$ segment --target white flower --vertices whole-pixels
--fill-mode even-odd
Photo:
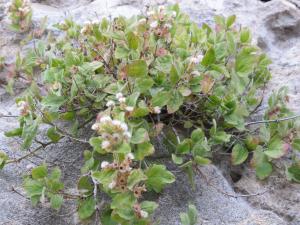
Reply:
[[[112,123],[114,126],[121,126],[122,122],[118,120],[113,120]]]
[[[131,112],[134,110],[134,107],[130,106],[126,106],[125,109],[126,111]]]
[[[27,102],[23,101],[19,101],[17,104],[18,107],[22,109],[27,106]]]
[[[120,139],[120,135],[117,133],[115,133],[112,135],[114,140],[118,142]]]
[[[176,11],[172,11],[172,17],[176,17],[177,16],[177,12]]]
[[[27,170],[30,170],[34,168],[36,166],[33,164],[28,164],[26,167]]]
[[[91,129],[94,130],[98,130],[100,128],[100,124],[98,123],[96,123],[92,125]]]
[[[154,21],[150,23],[150,27],[152,28],[156,28],[158,26],[158,22],[156,21]]]
[[[100,122],[103,123],[110,122],[113,120],[108,116],[104,116],[100,118]]]
[[[92,24],[95,25],[100,23],[100,21],[96,19],[92,21]]]
[[[107,139],[110,138],[110,134],[106,133],[102,133],[101,135],[103,139]]]
[[[147,212],[143,210],[141,210],[140,213],[142,218],[147,218],[148,216],[148,212]]]
[[[155,11],[148,11],[147,14],[149,16],[151,16],[155,14]]]
[[[168,23],[164,25],[164,27],[169,28],[173,27],[172,26],[172,25]]]
[[[116,98],[118,99],[123,97],[123,94],[119,92],[119,93],[116,94]]]
[[[102,142],[101,147],[104,149],[108,149],[106,148],[110,147],[110,142],[106,140]]]
[[[110,163],[106,161],[104,161],[101,163],[101,167],[102,169],[107,167]]]
[[[86,26],[88,26],[92,23],[89,21],[85,21],[84,24]]]
[[[147,20],[144,18],[141,19],[137,22],[141,24],[146,23]]]
[[[116,185],[116,181],[114,179],[108,186],[109,189],[113,189]]]
[[[159,114],[161,113],[161,108],[157,106],[155,106],[154,109],[154,113]]]
[[[200,54],[196,57],[198,61],[198,62],[202,61],[203,57],[203,56],[204,55]]]
[[[132,160],[134,159],[134,157],[133,153],[129,153],[125,156],[128,158]]]
[[[126,131],[126,133],[125,131],[123,135],[127,138],[131,138],[131,136],[132,136],[130,132]]]
[[[81,34],[85,34],[87,32],[87,28],[85,27],[83,27],[80,31]]]
[[[190,59],[190,63],[198,64],[199,62],[197,57],[191,57]]]
[[[159,12],[160,11],[164,11],[165,10],[165,6],[162,5],[158,7]]]
[[[120,127],[121,127],[122,130],[126,132],[128,129],[128,127],[126,123],[121,123]]]
[[[192,71],[191,75],[198,76],[200,76],[200,72],[198,71]]]
[[[125,103],[126,102],[126,98],[124,97],[122,97],[117,100],[121,103]]]
[[[115,102],[111,100],[109,100],[106,104],[107,107],[113,107],[115,104]]]

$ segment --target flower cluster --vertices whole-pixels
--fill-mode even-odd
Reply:
[[[125,111],[130,112],[132,112],[134,109],[134,107],[126,105],[126,99],[120,91],[119,93],[117,93],[115,97],[116,97],[117,102],[120,104],[120,108]],[[109,107],[113,107],[118,103],[114,102],[116,101],[111,100],[107,101],[106,106]]]
[[[165,38],[168,40],[170,40],[170,34],[169,30],[172,28],[172,24],[174,20],[174,19],[177,15],[176,11],[167,11],[165,7],[164,6],[160,6],[157,10],[155,10],[147,12],[147,15],[149,19],[150,23],[150,27],[151,29],[157,36]]]
[[[138,218],[147,218],[148,216],[148,212],[145,211],[141,209],[141,208],[140,204],[137,203],[133,206],[134,212]]]
[[[28,115],[30,111],[30,108],[28,102],[24,101],[19,101],[17,104],[17,106],[19,110],[21,115],[24,116]]]
[[[127,184],[127,180],[129,175],[132,170],[132,164],[134,157],[133,153],[128,153],[125,157],[125,159],[119,162],[115,161],[111,163],[104,161],[101,164],[101,168],[104,170],[113,170],[117,171],[117,175],[116,176],[108,186],[109,189],[112,189],[117,190],[122,192],[127,191],[128,191]],[[140,189],[137,187],[135,194],[139,196],[141,195],[142,190],[146,190],[145,187],[142,189]]]
[[[127,124],[119,120],[113,120],[111,117],[107,116],[103,116],[99,115],[97,119],[95,124],[92,125],[92,129],[96,131],[97,131],[97,133],[101,135],[102,141],[101,148],[108,152],[112,152],[113,148],[116,146],[120,145],[124,140],[127,141],[131,138],[131,133],[129,132]]]
[[[81,30],[80,29],[80,33],[85,35],[90,33],[91,32],[94,25],[97,25],[101,22],[98,20],[94,20],[92,21],[85,21],[83,26]]]
[[[12,26],[13,28],[21,31],[22,32],[23,32],[27,31],[30,27],[31,26],[32,10],[30,4],[31,4],[29,0],[15,0],[9,5],[8,12],[10,14],[10,18],[12,22]]]

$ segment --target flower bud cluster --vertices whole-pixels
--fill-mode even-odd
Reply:
[[[202,61],[203,57],[202,53],[201,55],[200,53],[199,55],[195,56],[189,58],[191,64],[198,64]]]
[[[104,161],[101,164],[101,169],[106,170],[112,170],[117,171],[117,175],[116,176],[108,186],[109,189],[113,189],[121,192],[128,191],[127,185],[127,181],[131,171],[132,171],[132,165],[134,157],[133,153],[128,153],[125,157],[123,161],[119,162],[115,161],[111,163]],[[140,197],[142,192],[147,190],[144,186],[138,187],[140,186],[135,186],[134,188],[134,192],[135,196],[139,196]]]
[[[109,100],[106,104],[107,107],[113,107],[117,104],[119,103],[122,110],[124,110],[128,112],[132,112],[134,109],[134,107],[126,105],[126,99],[120,91],[119,93],[117,93],[115,97],[116,97],[117,102],[113,101],[114,100]]]
[[[24,0],[18,1],[14,0],[9,6],[8,8],[8,12],[10,15],[10,19],[12,20],[12,24],[15,26],[18,26],[20,29],[20,31],[27,31],[29,28],[31,24],[32,9],[30,4],[31,4],[29,0]]]
[[[157,10],[148,11],[147,14],[147,15],[149,19],[149,24],[150,28],[157,36],[162,37],[168,39],[166,40],[170,39],[170,34],[169,30],[173,27],[172,26],[174,19],[177,15],[178,14],[174,11],[172,11],[166,10],[165,6],[159,6]]]
[[[134,204],[133,208],[135,215],[139,218],[147,218],[149,216],[148,213],[149,212],[145,212],[147,211],[141,209],[141,205],[139,203],[135,203],[137,204]]]
[[[17,104],[17,106],[19,110],[21,115],[24,116],[28,115],[30,111],[30,108],[28,102],[24,101],[19,101]]]
[[[97,119],[96,123],[92,125],[92,129],[96,131],[100,135],[102,139],[102,143],[101,145],[102,149],[103,149],[108,152],[112,152],[114,147],[120,145],[124,141],[128,141],[131,137],[131,133],[129,132],[127,124],[119,120],[113,120],[111,117],[107,116],[102,116]]]

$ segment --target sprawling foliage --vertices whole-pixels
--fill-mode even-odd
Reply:
[[[29,30],[32,24],[32,11],[29,0],[13,0],[10,5],[8,10],[10,21],[11,19],[11,28],[16,31],[23,32],[25,32]]]
[[[83,152],[85,162],[82,168],[82,175],[78,182],[78,212],[80,219],[85,220],[101,211],[102,224],[150,224],[151,215],[158,205],[144,196],[148,191],[161,192],[166,185],[176,181],[174,176],[164,165],[159,164],[155,156],[164,154],[187,173],[191,181],[198,167],[210,163],[215,154],[226,153],[231,154],[233,165],[243,164],[249,157],[259,179],[264,179],[272,173],[274,161],[287,156],[291,159],[285,170],[290,180],[299,181],[299,162],[294,151],[300,150],[300,144],[298,123],[291,119],[292,114],[286,106],[288,99],[286,89],[281,89],[270,97],[268,109],[265,113],[263,121],[247,122],[252,114],[256,112],[262,101],[260,91],[271,77],[268,68],[270,61],[260,49],[252,44],[250,30],[234,25],[235,15],[226,18],[217,15],[214,29],[204,23],[201,28],[175,6],[159,7],[142,15],[129,18],[119,17],[110,21],[104,19],[87,23],[81,26],[68,19],[55,26],[66,33],[54,42],[40,43],[24,58],[19,57],[17,61],[18,74],[23,74],[31,84],[23,98],[16,99],[21,112],[19,128],[6,133],[7,136],[20,136],[23,140],[23,149],[29,149],[35,139],[41,124],[50,125],[47,134],[50,141],[46,143],[37,142],[43,147],[61,141],[64,137],[81,142],[87,142],[80,129],[89,126],[94,132],[88,141],[92,149]],[[45,164],[33,169],[30,175],[26,177],[24,184],[25,189],[34,204],[49,200],[55,209],[59,209],[65,195],[60,178],[60,170],[56,168],[50,171]],[[110,208],[103,208],[102,200],[98,193],[99,189],[111,198]],[[8,158],[5,153],[0,153],[0,166],[20,160]],[[153,147],[158,138],[164,142],[167,153]],[[194,219],[182,213],[181,218],[184,224],[195,224]],[[62,121],[67,121],[70,125],[68,129],[60,127]],[[35,74],[42,72],[42,80]],[[196,210],[190,206],[191,212]]]

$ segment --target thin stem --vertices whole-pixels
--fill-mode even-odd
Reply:
[[[55,142],[47,142],[49,143],[44,143],[42,144],[38,147],[32,151],[25,155],[19,158],[13,159],[7,161],[6,164],[17,163],[18,163],[27,158],[35,154],[35,153],[49,145],[53,144]]]
[[[296,115],[294,116],[286,117],[277,119],[269,120],[254,121],[246,123],[245,126],[253,125],[255,124],[270,123],[278,123],[284,121],[295,119],[300,117],[300,115]]]

